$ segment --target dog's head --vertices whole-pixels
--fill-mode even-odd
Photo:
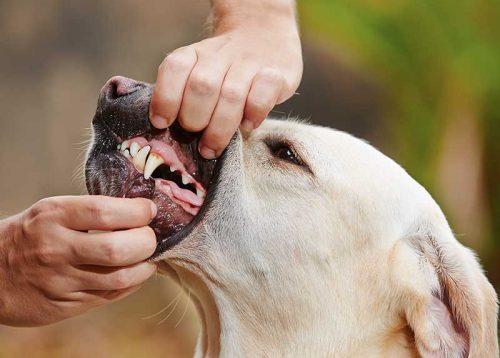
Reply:
[[[427,192],[398,165],[366,143],[343,132],[294,122],[268,120],[257,130],[245,136],[237,134],[218,164],[201,160],[196,151],[197,136],[184,133],[177,128],[161,131],[150,128],[147,115],[151,86],[122,79],[112,79],[103,90],[94,122],[94,143],[90,151],[86,173],[89,192],[117,196],[141,196],[153,198],[159,207],[159,216],[152,224],[159,238],[158,254],[194,294],[208,337],[213,329],[222,333],[215,346],[234,336],[235,329],[248,339],[235,343],[251,352],[256,349],[271,352],[305,353],[366,356],[394,354],[401,356],[419,353],[425,357],[493,356],[498,351],[496,333],[496,296],[472,252],[456,241],[441,210]],[[161,157],[165,164],[174,158],[182,173],[187,172],[193,187],[182,186],[182,181],[160,166],[154,170],[147,167],[153,153],[160,155],[166,152],[171,154]],[[176,194],[170,182],[193,193]],[[197,188],[201,191],[200,199],[191,199]],[[300,348],[301,344],[314,346],[314,351]],[[209,345],[210,338],[201,344]]]

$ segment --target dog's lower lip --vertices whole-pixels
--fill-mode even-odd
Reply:
[[[216,164],[213,170],[209,184],[207,186],[207,195],[198,213],[193,217],[191,221],[175,234],[158,240],[156,249],[150,259],[154,260],[160,257],[164,253],[180,242],[194,230],[204,218],[212,200],[215,194],[215,190],[218,184],[220,174],[226,158],[226,151],[224,151],[220,157],[216,160]]]

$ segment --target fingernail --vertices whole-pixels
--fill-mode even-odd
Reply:
[[[167,119],[159,115],[151,115],[150,118],[150,120],[154,127],[155,127],[159,129],[163,129],[168,127],[170,123],[169,122]]]
[[[151,210],[152,218],[156,217],[157,213],[157,209],[158,211],[156,204],[153,202],[151,202]]]
[[[201,146],[199,150],[201,155],[206,159],[207,159],[211,160],[216,158],[216,154],[215,151],[205,146]]]
[[[246,131],[250,131],[254,129],[254,127],[253,122],[247,119],[244,119],[241,123],[241,125],[242,129]]]

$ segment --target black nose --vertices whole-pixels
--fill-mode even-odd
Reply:
[[[150,129],[150,125],[148,116],[149,104],[152,90],[152,86],[146,83],[120,76],[115,76],[108,80],[102,89],[99,97],[97,110],[93,120],[94,126],[100,126],[105,125],[106,130],[110,130],[120,137],[125,138],[141,133]]]
[[[119,98],[127,96],[145,87],[144,83],[128,78],[121,76],[115,76],[110,79],[107,82],[103,87],[101,91],[101,96],[105,98],[106,100],[111,101],[115,100]]]

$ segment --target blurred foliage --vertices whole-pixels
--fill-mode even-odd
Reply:
[[[388,123],[394,133],[393,138],[398,160],[413,176],[431,191],[435,191],[437,171],[436,162],[444,130],[447,124],[453,125],[453,115],[462,111],[471,113],[479,131],[483,157],[483,174],[488,220],[491,226],[485,239],[489,247],[500,247],[500,104],[500,0],[494,0],[383,0],[308,0],[298,2],[302,29],[307,39],[319,41],[347,63],[368,75],[376,78],[387,92],[388,100],[385,110]]]

